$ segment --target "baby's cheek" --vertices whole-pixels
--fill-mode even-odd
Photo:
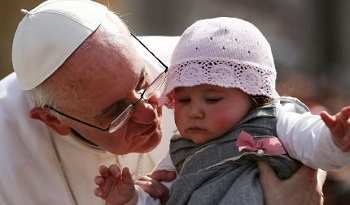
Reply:
[[[236,125],[239,121],[235,119],[230,118],[226,118],[224,117],[218,119],[214,122],[213,122],[216,128],[217,129],[215,129],[217,133],[221,135],[225,133],[230,129]]]

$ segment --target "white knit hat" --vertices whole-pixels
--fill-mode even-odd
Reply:
[[[250,95],[261,95],[274,98],[279,96],[275,89],[276,77],[276,72],[273,57],[269,43],[260,31],[252,24],[241,19],[225,17],[218,17],[220,18],[206,19],[198,21],[186,29],[182,35],[173,53],[163,94],[160,98],[159,103],[164,104],[171,108],[173,105],[171,94],[174,89],[178,87],[189,87],[204,84],[216,85],[227,88],[238,88]]]
[[[31,11],[27,11],[23,10],[26,14],[17,29],[13,40],[12,57],[13,66],[21,86],[23,90],[29,90],[34,88],[41,83],[56,71],[90,34],[95,31],[105,17],[107,11],[107,7],[89,0],[49,0],[42,3]]]

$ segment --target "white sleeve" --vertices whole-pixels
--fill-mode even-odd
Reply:
[[[172,171],[176,172],[176,168],[174,166],[170,157],[170,155],[168,152],[167,155],[161,160],[160,160],[153,171],[159,170],[163,170]],[[173,182],[164,182],[163,180],[162,184],[166,186],[169,189],[172,183]]]
[[[159,200],[152,197],[141,188],[138,186],[136,186],[136,189],[139,195],[139,199],[138,200],[137,205],[156,205],[161,204]],[[160,170],[176,171],[175,167],[174,167],[170,157],[170,156],[169,152],[162,160],[160,160],[156,166],[153,171]],[[173,182],[160,182],[164,185],[169,189],[172,183]]]
[[[160,170],[165,170],[172,171],[176,172],[176,170],[173,164],[169,153],[167,153],[165,157],[158,162],[153,171]]]
[[[345,153],[340,150],[333,142],[331,138],[331,133],[322,120],[319,115],[312,115],[310,112],[301,114],[293,112],[293,108],[289,105],[283,107],[278,114],[277,130],[277,134],[289,155],[306,165],[316,169],[319,168],[327,171],[341,168],[341,167],[350,165],[350,152]]]
[[[156,199],[152,197],[141,188],[140,187],[136,185],[136,190],[139,196],[138,201],[136,205],[161,205],[161,203],[159,199]]]

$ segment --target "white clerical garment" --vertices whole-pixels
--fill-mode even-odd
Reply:
[[[166,153],[168,149],[169,138],[175,129],[171,110],[164,110],[162,123],[163,137],[161,144],[152,152],[144,154],[142,160],[139,154],[130,154],[123,156],[116,156],[105,151],[89,147],[78,141],[71,136],[60,136],[38,120],[34,120],[29,117],[29,112],[33,105],[31,101],[19,87],[14,72],[0,81],[0,201],[0,205],[68,205],[75,204],[67,184],[68,181],[79,205],[101,205],[106,202],[94,196],[95,183],[94,178],[98,173],[99,165],[109,165],[117,162],[121,167],[128,166],[134,176],[150,173],[156,164]],[[179,37],[159,37],[146,37],[140,38],[155,54],[168,65],[171,54]],[[152,58],[141,48],[140,50],[146,60]],[[53,148],[56,143],[58,152]],[[164,68],[155,64],[160,70]],[[54,140],[53,144],[50,138],[50,134]],[[57,154],[61,159],[59,161]]]

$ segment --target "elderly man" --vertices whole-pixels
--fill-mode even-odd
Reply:
[[[172,121],[171,113],[164,110],[161,124],[162,109],[157,106],[157,94],[165,75],[166,66],[137,41],[118,17],[102,5],[88,0],[57,0],[44,2],[30,11],[22,10],[26,14],[18,27],[14,37],[12,57],[15,74],[11,74],[0,81],[0,143],[1,155],[0,204],[22,205],[55,204],[77,204],[90,205],[105,204],[102,200],[94,196],[93,191],[95,186],[93,180],[100,165],[116,163],[122,167],[127,166],[135,179],[152,171],[153,167],[166,150],[169,137],[175,128]],[[320,191],[316,189],[316,172],[304,167],[294,178],[284,182],[278,181],[268,167],[262,167],[262,180],[268,203],[285,203],[287,197],[302,203],[317,194],[316,203],[320,202]],[[177,39],[176,37],[146,37],[141,39],[167,63]],[[153,175],[154,180],[149,177],[152,187],[143,187],[153,196],[162,198],[167,193],[165,187],[155,180],[172,180],[172,173],[160,172]],[[308,189],[291,196],[290,191],[294,189],[295,184]],[[270,183],[282,185],[281,190],[266,190]],[[158,199],[150,203],[159,203]]]

